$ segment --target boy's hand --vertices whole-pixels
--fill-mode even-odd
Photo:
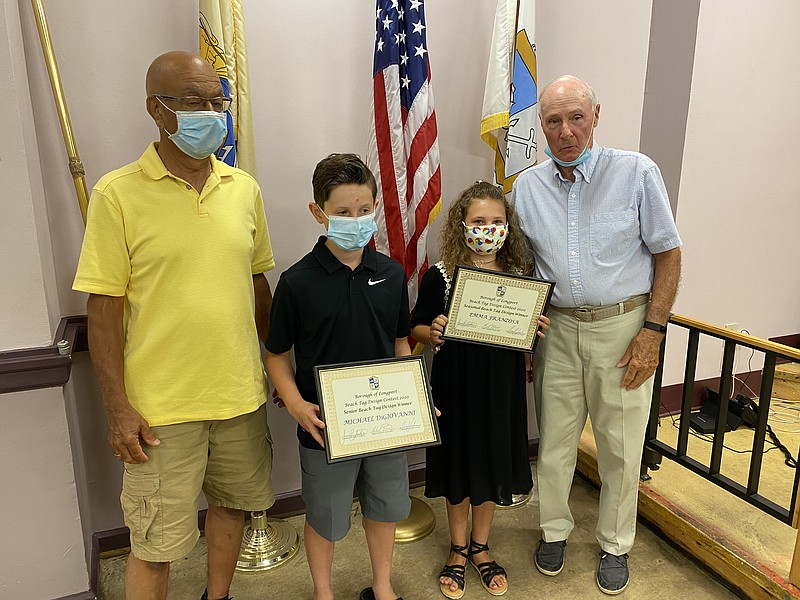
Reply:
[[[290,414],[304,430],[311,434],[317,443],[324,447],[324,441],[320,431],[325,428],[325,424],[319,417],[320,413],[320,409],[318,405],[303,400],[299,402],[294,402],[285,406]]]
[[[278,389],[273,389],[271,396],[274,404],[279,408],[284,408],[285,404],[283,400],[280,396],[277,390]]]
[[[524,355],[525,369],[525,379],[527,383],[533,383],[533,378],[532,355],[526,352]]]

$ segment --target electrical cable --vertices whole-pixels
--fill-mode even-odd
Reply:
[[[713,436],[706,434],[701,434],[690,429],[689,430],[689,434],[701,440],[709,443],[713,443]],[[670,412],[661,401],[661,406],[664,411],[670,418],[674,428],[679,429],[679,424],[680,418],[675,418],[674,413]],[[745,454],[752,453],[752,449],[748,450],[739,450],[723,444],[723,448],[737,454]],[[768,444],[772,444],[772,446],[764,450],[763,455],[770,451],[782,447],[771,440],[765,440]],[[771,429],[769,424],[767,429]],[[774,439],[778,439],[776,435]],[[788,462],[785,461],[789,467]],[[789,455],[790,458],[794,459]]]

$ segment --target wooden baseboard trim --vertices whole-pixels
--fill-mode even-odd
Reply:
[[[96,595],[92,590],[87,590],[87,591],[58,598],[57,600],[96,600]]]
[[[794,348],[800,348],[800,333],[794,333],[796,334],[791,334],[773,337],[768,339],[770,341],[778,343]]]

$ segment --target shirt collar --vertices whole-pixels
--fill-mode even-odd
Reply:
[[[590,183],[600,155],[603,149],[599,144],[595,142],[590,150],[591,153],[589,158],[583,163],[575,168],[575,169],[586,183]],[[559,185],[563,182],[568,182],[568,180],[564,179],[559,170],[555,161],[551,160],[553,173],[553,176],[557,181]]]
[[[158,142],[152,142],[140,157],[138,162],[144,173],[151,179],[156,180],[172,175],[166,168],[157,152]],[[220,178],[234,175],[235,170],[234,168],[219,160],[213,155],[211,155],[211,173]]]
[[[576,168],[581,174],[586,183],[590,183],[593,173],[598,161],[599,156],[603,149],[596,141],[591,149],[591,154],[588,160],[587,160]]]
[[[332,273],[340,269],[346,267],[332,253],[325,244],[327,237],[323,235],[318,240],[312,250],[312,254],[326,271],[328,273]],[[377,255],[374,249],[368,245],[364,247],[361,263],[355,270],[366,269],[375,272],[377,269]]]

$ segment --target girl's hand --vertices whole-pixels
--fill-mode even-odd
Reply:
[[[429,334],[429,343],[435,349],[444,343],[444,341],[441,336],[448,321],[447,317],[443,315],[438,315],[433,321],[430,327]]]
[[[550,324],[550,320],[547,316],[541,315],[537,322],[538,326],[537,335],[541,338],[545,338],[545,331],[549,328]]]

